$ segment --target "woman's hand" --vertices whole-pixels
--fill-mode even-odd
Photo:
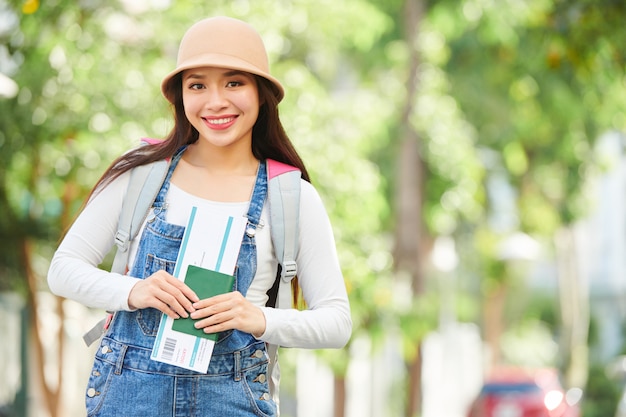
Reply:
[[[196,311],[191,313],[191,318],[199,320],[194,324],[197,329],[203,329],[205,333],[215,333],[227,330],[236,329],[245,332],[250,333],[256,337],[260,337],[265,331],[266,326],[265,317],[261,309],[246,300],[240,292],[234,291],[198,301],[192,304]]]
[[[149,277],[136,283],[131,290],[128,299],[128,304],[131,309],[142,309],[152,307],[164,313],[174,319],[182,317],[187,318],[188,314],[196,311],[191,303],[199,301],[197,295],[188,286],[165,271],[161,270],[153,274]]]

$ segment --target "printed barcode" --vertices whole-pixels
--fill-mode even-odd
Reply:
[[[166,337],[165,341],[162,354],[162,358],[165,360],[171,361],[173,359],[174,351],[175,353],[176,343],[177,343],[175,339],[167,338]]]

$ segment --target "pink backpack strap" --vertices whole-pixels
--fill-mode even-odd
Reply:
[[[162,141],[161,139],[149,138],[142,138],[141,141],[142,144],[155,145],[161,143]]]
[[[267,159],[268,179],[269,180],[287,172],[295,171],[299,171],[298,168],[281,162],[271,159]]]
[[[156,145],[162,143],[163,141],[162,139],[150,138],[142,138],[141,140],[141,144],[142,146],[151,145]],[[165,160],[169,161],[172,159],[169,157]]]

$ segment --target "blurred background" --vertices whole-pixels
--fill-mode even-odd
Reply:
[[[281,415],[288,417],[416,417],[522,417],[529,397],[513,387],[522,374],[539,393],[545,417],[621,417],[626,409],[620,401],[625,380],[623,363],[626,305],[626,141],[626,3],[620,0],[279,0],[0,0],[0,416],[84,416],[84,392],[94,353],[80,339],[104,314],[49,294],[45,278],[52,253],[92,185],[115,157],[138,144],[141,137],[164,137],[171,127],[170,111],[159,91],[160,79],[174,67],[179,40],[192,22],[215,14],[243,18],[257,28],[266,42],[274,73],[288,91],[280,107],[283,124],[304,159],[331,216],[352,307],[354,330],[350,345],[339,351],[282,350]],[[535,376],[545,370],[555,377],[548,389]]]

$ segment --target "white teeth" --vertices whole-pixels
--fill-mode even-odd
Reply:
[[[220,125],[225,124],[230,122],[235,118],[229,117],[231,118],[226,118],[216,119],[206,120],[211,124]]]

